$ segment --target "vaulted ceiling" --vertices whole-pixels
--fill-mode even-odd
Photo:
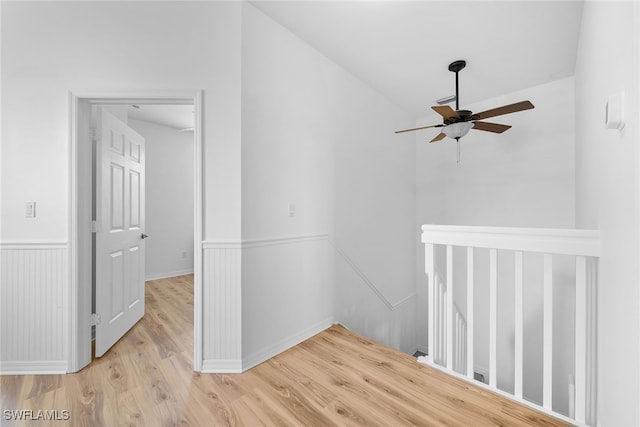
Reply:
[[[447,68],[449,63],[458,59],[467,60],[467,66],[460,75],[460,106],[487,99],[573,75],[583,6],[580,1],[254,1],[254,6],[304,40],[319,51],[416,117],[424,116],[435,100],[455,93],[455,80]]]

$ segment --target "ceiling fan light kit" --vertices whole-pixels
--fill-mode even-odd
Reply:
[[[473,126],[473,122],[457,122],[443,127],[442,132],[448,137],[454,139],[460,138],[466,135]]]
[[[459,94],[458,73],[466,67],[466,61],[462,60],[458,60],[451,63],[448,68],[450,71],[455,73],[455,79],[456,93],[454,97],[443,98],[436,101],[439,105],[430,107],[436,112],[443,117],[443,123],[441,124],[427,126],[396,131],[395,134],[400,133],[421,130],[431,128],[441,127],[442,129],[440,133],[430,141],[431,143],[439,141],[447,137],[457,140],[458,164],[460,159],[460,154],[459,139],[463,137],[472,129],[495,133],[502,133],[512,126],[481,121],[485,119],[535,108],[533,104],[527,100],[474,114],[471,110],[461,110],[459,107]],[[442,105],[452,101],[456,100],[456,108],[454,111],[449,105]]]

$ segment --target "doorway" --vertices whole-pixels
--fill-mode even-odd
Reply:
[[[70,203],[71,221],[69,229],[70,255],[70,281],[68,325],[69,337],[69,361],[68,372],[77,372],[91,362],[91,339],[93,304],[92,274],[93,254],[92,246],[93,236],[92,227],[94,190],[91,179],[94,169],[91,141],[93,137],[92,111],[98,106],[115,108],[119,106],[135,106],[151,110],[161,105],[190,106],[193,112],[194,127],[188,130],[193,136],[192,182],[193,186],[193,221],[192,248],[180,248],[180,253],[193,253],[194,291],[194,356],[193,367],[195,371],[201,370],[202,359],[201,334],[201,286],[202,198],[202,91],[185,91],[177,93],[173,91],[168,93],[130,94],[70,94],[71,120]]]

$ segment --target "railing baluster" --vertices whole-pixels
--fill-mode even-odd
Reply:
[[[460,371],[460,349],[459,340],[461,332],[460,323],[460,317],[458,312],[456,310],[455,319],[455,326],[456,332],[455,332],[454,355],[454,370],[458,372]]]
[[[515,254],[515,349],[514,372],[514,393],[517,398],[523,398],[523,338],[524,326],[523,295],[523,251],[516,251]]]
[[[428,353],[427,358],[428,362],[433,363],[434,361],[434,345],[435,339],[434,335],[435,329],[435,308],[436,304],[434,299],[435,293],[435,270],[434,249],[434,245],[426,242],[425,247],[425,271],[428,277],[428,302],[429,306],[428,313]]]
[[[436,311],[436,335],[437,337],[435,351],[435,355],[437,363],[442,363],[443,358],[442,349],[442,338],[444,333],[443,318],[443,291],[441,279],[437,274],[436,287],[436,302],[437,306]]]
[[[474,257],[474,252],[473,247],[468,247],[467,250],[467,332],[466,356],[467,368],[467,377],[474,380]]]
[[[586,395],[586,419],[585,421],[587,425],[597,425],[597,381],[596,368],[597,346],[597,322],[596,318],[597,308],[597,279],[598,275],[597,266],[597,259],[589,257],[587,260],[586,269],[587,299],[586,303],[587,307],[587,322],[586,329],[587,333],[586,354]]]
[[[575,387],[574,418],[579,423],[584,423],[586,415],[586,357],[587,349],[586,345],[587,307],[587,291],[586,287],[587,283],[586,257],[582,256],[576,256],[575,261],[575,272],[576,276],[575,293],[575,362]]]
[[[443,332],[442,317],[442,313],[443,305],[442,307],[443,292],[440,275],[436,273],[437,280],[435,284],[436,288],[436,331],[435,356],[437,364],[442,362],[442,336]]]
[[[489,360],[488,387],[497,390],[498,328],[498,250],[514,251],[514,390],[511,398],[523,403],[532,404],[524,399],[524,350],[525,328],[524,308],[525,252],[543,255],[542,287],[543,297],[542,320],[543,347],[541,351],[542,361],[542,381],[542,411],[552,413],[564,420],[564,416],[553,411],[554,371],[557,377],[560,370],[553,368],[553,312],[554,308],[553,255],[575,256],[576,291],[574,380],[570,380],[570,393],[569,412],[571,419],[580,425],[597,425],[596,402],[596,352],[597,346],[596,309],[597,265],[600,254],[600,233],[596,230],[527,229],[500,227],[477,227],[424,225],[422,237],[426,250],[425,269],[429,278],[429,355],[424,363],[436,365],[444,371],[461,373],[469,380],[474,378],[475,299],[474,254],[475,247],[489,250],[489,307],[482,307],[483,312],[488,309]],[[455,304],[453,290],[453,246],[467,247],[466,312],[461,312]],[[435,245],[445,245],[447,258],[446,279],[436,272]],[[566,378],[556,378],[556,385],[565,384]]]
[[[446,326],[447,328],[446,319],[446,289],[445,285],[441,281],[439,304],[440,308],[439,315],[440,340],[438,346],[440,357],[441,364],[444,365],[446,364]]]
[[[544,270],[543,275],[544,279],[543,286],[543,314],[544,317],[543,322],[543,406],[545,409],[552,410],[552,375],[553,371],[552,367],[553,351],[553,309],[552,254],[544,254]]]
[[[445,321],[447,334],[446,339],[446,366],[448,369],[452,369],[454,360],[453,349],[454,344],[453,305],[453,248],[451,245],[447,245],[446,250],[446,272],[447,276],[446,283],[446,310],[445,308],[446,317]]]
[[[497,249],[490,249],[490,265],[489,272],[490,284],[489,295],[489,327],[490,331],[489,356],[489,385],[492,387],[497,387]]]

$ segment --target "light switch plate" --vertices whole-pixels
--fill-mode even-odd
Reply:
[[[605,121],[606,125],[606,129],[615,129],[619,130],[623,129],[625,125],[624,108],[624,92],[619,92],[609,96],[606,109],[606,117]]]
[[[28,218],[35,218],[36,214],[36,204],[35,200],[30,202],[26,202],[25,205],[25,217]]]

